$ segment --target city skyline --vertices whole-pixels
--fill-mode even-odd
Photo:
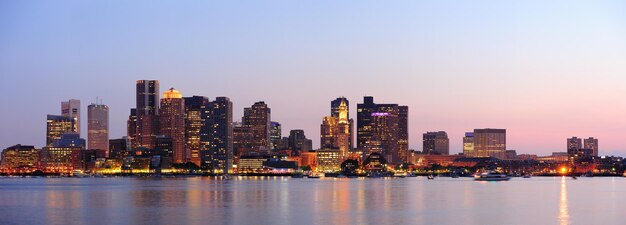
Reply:
[[[344,95],[351,102],[350,113],[355,120],[356,108],[364,96],[374,96],[378,102],[391,102],[409,106],[409,143],[411,149],[421,150],[421,135],[429,131],[446,131],[450,140],[450,154],[461,153],[464,133],[476,128],[507,128],[507,147],[518,152],[544,155],[566,151],[563,141],[571,136],[600,138],[600,155],[626,155],[626,145],[621,139],[626,130],[626,91],[622,86],[625,81],[626,35],[622,1],[608,1],[601,5],[568,0],[567,12],[556,12],[550,8],[564,7],[562,3],[530,1],[521,3],[494,3],[497,11],[465,3],[455,6],[431,2],[385,5],[368,2],[358,6],[338,2],[335,11],[326,11],[329,7],[305,7],[286,2],[281,4],[251,3],[260,10],[238,8],[229,3],[217,3],[207,7],[201,4],[192,12],[167,3],[156,3],[155,8],[173,8],[164,15],[143,11],[134,15],[142,5],[138,3],[127,3],[126,7],[91,7],[82,3],[71,5],[45,3],[39,8],[11,2],[2,3],[0,18],[3,33],[0,37],[0,73],[3,86],[0,90],[1,112],[0,145],[4,148],[17,144],[45,146],[45,115],[59,115],[59,102],[75,99],[81,100],[81,137],[86,138],[87,104],[98,97],[109,107],[110,139],[125,137],[129,109],[134,107],[134,81],[151,78],[161,82],[160,94],[173,86],[187,96],[229,97],[233,103],[233,118],[238,121],[243,115],[243,108],[264,100],[272,110],[272,120],[281,123],[284,137],[289,130],[302,129],[318,148],[320,118],[328,115],[328,101]],[[369,16],[377,13],[395,12],[387,17]],[[218,13],[226,9],[235,10],[234,16]],[[110,18],[112,12],[119,14],[116,18]],[[427,21],[439,21],[435,26]]]

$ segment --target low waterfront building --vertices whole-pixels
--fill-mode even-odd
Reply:
[[[317,150],[317,164],[316,171],[321,172],[333,172],[340,171],[341,161],[341,155],[339,149],[319,149],[321,150]]]
[[[1,161],[0,165],[5,169],[13,173],[26,173],[31,172],[37,170],[39,165],[40,159],[40,150],[36,149],[32,146],[22,145],[18,144],[10,147],[3,150],[1,154]]]
[[[256,155],[248,155],[246,156],[241,156],[238,161],[237,168],[239,173],[249,173],[258,172],[263,169],[263,163],[267,161],[270,157],[266,156]]]

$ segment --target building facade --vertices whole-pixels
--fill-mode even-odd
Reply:
[[[408,122],[408,113],[408,107],[402,106],[395,104],[378,104],[374,103],[373,97],[366,96],[363,103],[357,105],[357,138],[358,148],[363,151],[364,158],[373,153],[378,153],[382,155],[391,163],[402,163],[405,159],[401,158],[402,146],[408,147],[408,140],[403,140],[408,137],[408,124],[403,124]],[[405,113],[400,114],[402,108]],[[405,158],[408,151],[404,151]]]
[[[134,137],[130,139],[138,143],[132,145],[135,147],[141,147],[154,148],[155,141],[160,129],[159,128],[159,110],[160,98],[159,81],[155,80],[138,80],[136,83],[136,125],[134,135]],[[131,135],[129,132],[129,138]]]
[[[253,144],[253,151],[256,151],[260,153],[267,154],[271,148],[270,134],[271,118],[271,111],[269,107],[262,101],[255,103],[250,107],[244,109],[244,115],[242,119],[243,126],[249,126],[251,129],[254,137]]]
[[[80,117],[81,113],[80,100],[73,99],[69,99],[71,100],[61,102],[61,115],[65,116],[74,117],[76,120],[76,132],[80,133],[81,131],[81,125],[80,121],[81,121]]]
[[[436,132],[428,132],[423,134],[423,153],[429,155],[449,155],[449,139],[447,133],[444,131],[438,131]]]
[[[88,149],[97,149],[104,150],[106,155],[109,156],[109,110],[108,106],[101,104],[90,104],[88,107]]]
[[[183,98],[181,93],[173,88],[163,93],[163,98],[161,99],[159,124],[160,128],[159,134],[172,138],[173,150],[173,158],[175,163],[183,163],[191,161],[190,154],[185,147],[185,107]]]
[[[47,115],[47,120],[46,141],[46,145],[48,146],[52,145],[55,141],[60,139],[63,134],[70,132],[78,132],[77,123],[77,118],[72,116],[52,115]]]

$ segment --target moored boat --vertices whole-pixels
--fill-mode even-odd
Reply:
[[[488,171],[480,174],[476,174],[474,180],[479,181],[507,181],[511,179],[508,175],[501,173],[500,173],[493,171]]]

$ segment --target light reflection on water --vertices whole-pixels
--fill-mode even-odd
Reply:
[[[283,177],[266,177],[238,178],[231,180],[220,180],[204,177],[185,178],[87,178],[83,179],[63,178],[50,179],[38,178],[0,178],[0,224],[324,224],[561,224],[623,224],[623,210],[626,200],[626,180],[622,178],[586,178],[536,177],[529,179],[517,178],[507,182],[476,182],[468,178],[438,178],[431,181],[424,178],[382,179],[339,179],[333,178],[311,179],[295,179]]]

